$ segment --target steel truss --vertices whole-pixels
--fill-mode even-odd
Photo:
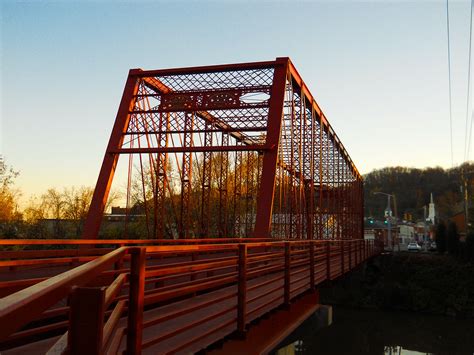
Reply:
[[[246,237],[272,237],[286,239],[355,239],[361,237],[363,230],[363,185],[362,178],[335,132],[299,75],[289,58],[277,58],[275,61],[146,71],[139,69],[130,70],[116,119],[105,155],[84,230],[84,238],[97,238],[119,156],[125,154],[132,158],[138,155],[139,167],[129,162],[128,191],[135,180],[141,188],[140,201],[130,201],[129,207],[145,216],[148,238]]]

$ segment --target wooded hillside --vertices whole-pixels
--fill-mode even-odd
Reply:
[[[377,218],[382,217],[387,204],[386,196],[373,194],[378,191],[392,194],[396,196],[399,217],[403,218],[405,212],[412,214],[414,220],[423,218],[423,206],[428,205],[430,198],[430,193],[433,193],[437,214],[442,218],[448,218],[462,209],[462,171],[467,176],[470,199],[470,206],[474,205],[472,202],[474,178],[474,164],[465,164],[451,169],[445,169],[438,167],[422,169],[401,167],[388,167],[374,171],[364,176],[365,204],[365,215]]]

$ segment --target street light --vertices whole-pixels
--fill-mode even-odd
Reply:
[[[374,196],[376,194],[386,195],[387,197],[387,206],[386,210],[387,216],[386,222],[387,220],[387,241],[390,249],[393,249],[393,247],[391,235],[391,213],[392,215],[391,206],[391,197],[395,197],[394,195],[383,192],[373,192]]]

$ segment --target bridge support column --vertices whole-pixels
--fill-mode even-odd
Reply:
[[[254,229],[254,236],[267,238],[271,236],[272,215],[278,156],[278,152],[280,141],[285,92],[289,62],[288,58],[279,58],[275,68],[273,84],[271,91],[270,107],[269,108],[267,133],[266,140],[266,150],[263,157],[263,163],[258,196],[257,203],[256,223]]]
[[[135,98],[139,87],[137,75],[142,69],[132,69],[129,73],[115,122],[103,160],[100,172],[85,223],[82,235],[82,239],[97,239],[103,215],[110,189],[117,165],[119,157],[119,153],[113,153],[113,149],[120,149],[124,140],[124,134],[126,131],[131,117],[130,113],[133,109],[136,100]]]

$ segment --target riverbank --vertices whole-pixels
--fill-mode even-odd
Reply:
[[[453,316],[464,318],[474,318],[474,265],[461,262],[447,255],[429,254],[415,254],[404,252],[391,255],[382,255],[361,266],[345,277],[328,283],[321,288],[321,302],[325,304],[340,305],[356,308],[367,308],[385,310],[397,310]]]

